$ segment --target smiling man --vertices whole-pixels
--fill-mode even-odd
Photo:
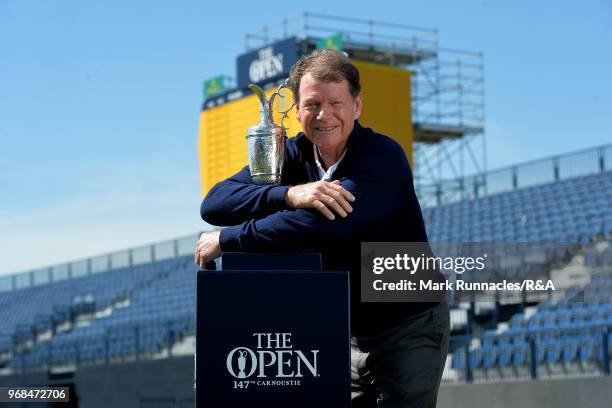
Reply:
[[[220,231],[202,234],[196,248],[196,262],[202,266],[225,251],[250,251],[267,252],[310,250],[321,252],[324,270],[349,270],[351,285],[351,354],[353,407],[434,407],[448,348],[449,321],[446,302],[413,303],[361,303],[360,298],[360,258],[361,242],[428,242],[422,216],[414,190],[410,167],[402,147],[392,139],[361,126],[358,121],[362,108],[362,96],[358,70],[342,52],[324,49],[304,57],[295,64],[290,73],[290,86],[296,100],[297,116],[305,132],[286,140],[286,157],[281,186],[252,184],[248,167],[212,188],[202,203],[201,216],[208,223],[229,227]]]
[[[296,88],[300,96],[297,112],[297,117],[303,127],[305,135],[315,148],[315,154],[319,155],[325,168],[329,168],[340,160],[346,149],[348,139],[354,127],[354,121],[360,116],[362,104],[362,94],[353,95],[348,86],[347,81],[335,82],[322,80],[314,77],[313,73],[307,72],[301,77],[300,86]]]

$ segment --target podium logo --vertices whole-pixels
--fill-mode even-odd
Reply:
[[[227,354],[226,365],[229,374],[238,379],[257,379],[273,377],[277,378],[302,378],[306,375],[318,378],[318,356],[319,350],[311,350],[307,352],[294,349],[291,340],[292,333],[253,333],[256,340],[255,348],[240,346],[233,349]],[[261,385],[289,385],[287,384],[257,384]]]

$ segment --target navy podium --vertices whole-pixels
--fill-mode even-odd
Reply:
[[[270,408],[331,407],[350,408],[350,362],[349,291],[348,272],[321,271],[320,254],[276,254],[229,253],[222,256],[222,271],[199,271],[197,277],[197,324],[195,382],[196,408],[213,408],[263,407]]]

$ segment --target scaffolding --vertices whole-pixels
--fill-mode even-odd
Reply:
[[[414,130],[414,159],[413,168],[415,188],[423,206],[428,206],[479,195],[487,186],[474,187],[473,176],[486,173],[486,147],[484,135],[484,70],[482,53],[438,47],[438,30],[400,24],[306,12],[283,20],[280,24],[266,26],[245,35],[245,44],[248,51],[291,37],[296,37],[299,52],[303,55],[313,52],[319,41],[333,35],[342,34],[343,50],[355,59],[405,68],[412,72],[412,119]],[[472,182],[468,188],[465,182],[466,174],[471,174]]]
[[[484,175],[487,169],[485,131],[484,78],[483,53],[439,48],[435,58],[424,60],[410,67],[414,71],[413,82],[413,119],[415,136],[414,151],[415,186],[422,205],[431,206],[461,199],[467,199],[479,196],[486,189]],[[474,175],[483,183],[471,183],[469,187],[465,182],[467,174]]]

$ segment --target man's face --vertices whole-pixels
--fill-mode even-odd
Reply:
[[[359,118],[361,112],[362,100],[361,93],[354,99],[349,91],[349,83],[344,79],[340,82],[326,82],[313,78],[310,73],[305,73],[301,79],[299,91],[300,99],[297,109],[297,117],[307,138],[323,152],[330,152],[341,153],[344,149],[349,136],[354,126],[354,120]]]

